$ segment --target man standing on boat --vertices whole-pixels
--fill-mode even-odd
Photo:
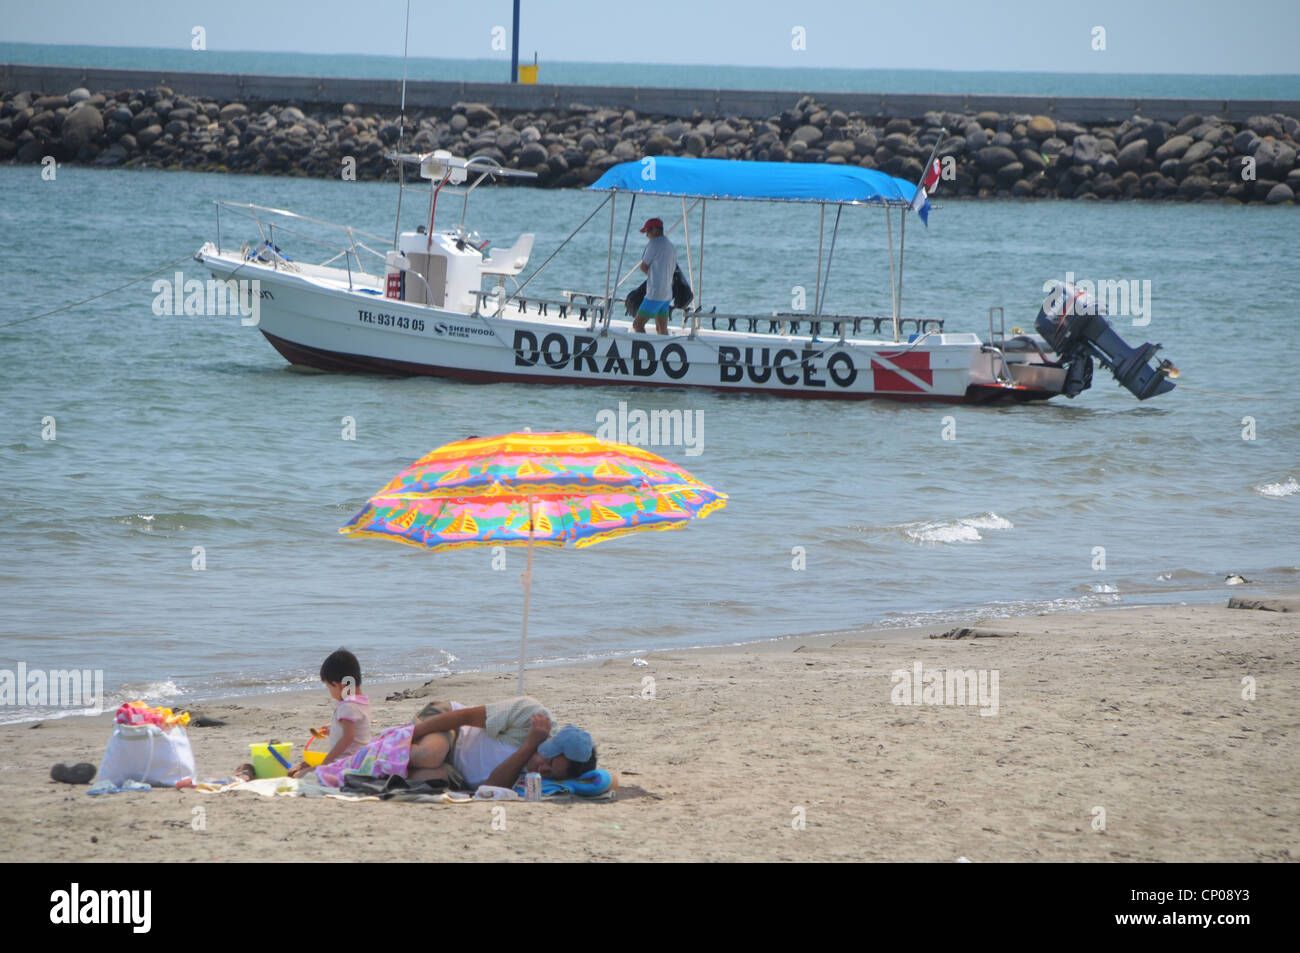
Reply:
[[[674,245],[664,236],[663,220],[657,218],[649,218],[641,230],[649,239],[640,264],[641,270],[647,275],[645,296],[634,319],[633,330],[637,333],[644,333],[647,320],[654,318],[657,334],[668,334],[668,322],[673,296],[672,282],[676,264],[676,253]]]

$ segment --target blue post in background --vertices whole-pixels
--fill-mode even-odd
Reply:
[[[518,83],[519,41],[520,9],[520,0],[513,0],[512,50],[510,83]]]

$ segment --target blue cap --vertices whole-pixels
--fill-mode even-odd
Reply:
[[[593,743],[589,733],[573,725],[567,725],[543,743],[536,749],[541,756],[550,759],[562,753],[570,762],[584,763],[592,757]]]

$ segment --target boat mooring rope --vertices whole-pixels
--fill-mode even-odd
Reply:
[[[124,284],[80,301],[68,304],[52,310],[32,315],[9,322],[0,325],[0,329],[6,328],[76,308],[124,289],[149,278],[159,273],[179,266],[192,259],[193,255],[187,255],[181,259],[159,267],[148,273],[132,279]]]

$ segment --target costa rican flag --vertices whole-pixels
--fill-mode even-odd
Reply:
[[[932,159],[922,178],[922,182],[917,186],[911,207],[918,215],[928,229],[928,215],[931,207],[928,198],[928,191],[934,187],[941,175],[941,166],[940,161],[937,157]]]

